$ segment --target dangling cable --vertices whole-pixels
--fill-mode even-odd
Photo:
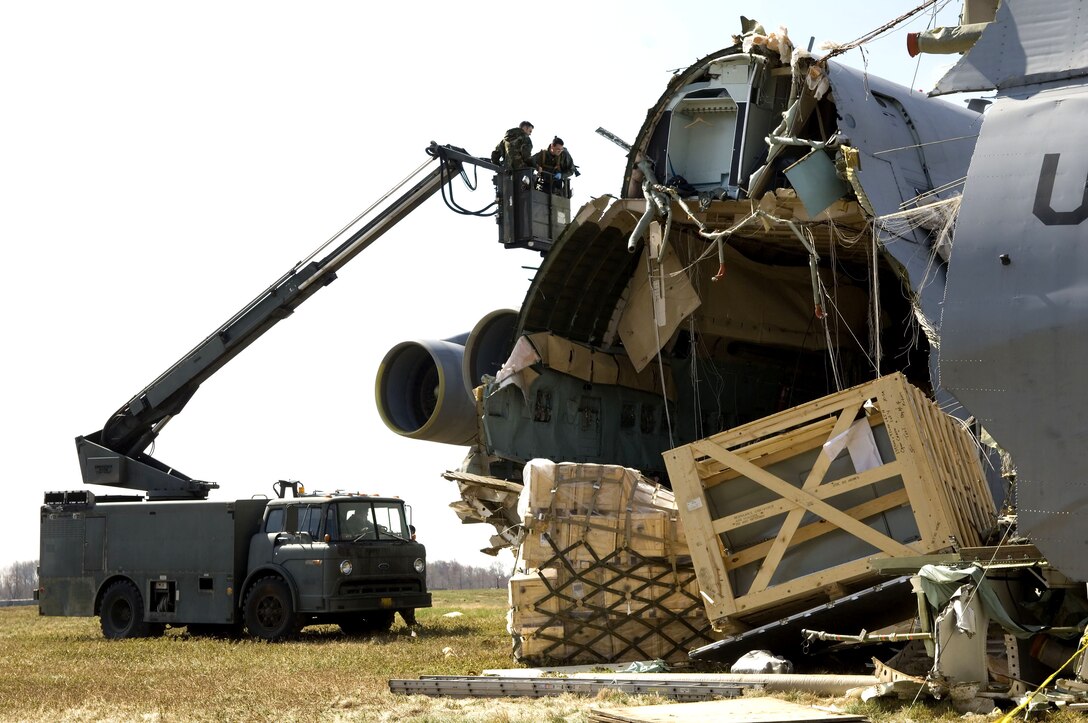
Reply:
[[[658,313],[656,299],[656,294],[660,293],[663,300],[665,278],[663,272],[655,279],[652,259],[647,251],[647,272],[650,283],[651,305],[652,318],[655,334],[656,354],[659,370],[665,419],[669,433],[670,448],[675,446],[666,382],[664,371],[663,357],[661,353],[662,345],[660,339]]]
[[[456,202],[453,196],[453,178],[448,176],[448,169],[443,165],[441,171],[441,193],[443,201],[448,208],[458,214],[484,217],[493,216],[498,213],[498,200],[496,199],[480,210],[474,211],[465,208]],[[477,178],[478,172],[474,166],[474,180],[470,182],[463,166],[459,174],[466,186],[471,190],[475,190],[477,186]],[[447,195],[447,186],[449,190]]]

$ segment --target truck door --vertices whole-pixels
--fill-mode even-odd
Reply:
[[[323,590],[323,567],[328,557],[327,544],[318,536],[322,518],[322,507],[318,505],[298,505],[295,529],[291,529],[290,521],[293,516],[288,512],[288,526],[282,542],[277,543],[273,559],[287,571],[294,580],[299,598],[299,609],[303,611],[321,611],[324,597]]]

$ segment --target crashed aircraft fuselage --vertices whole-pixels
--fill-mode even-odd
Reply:
[[[662,451],[896,370],[938,396],[929,343],[939,324],[945,267],[927,228],[889,230],[873,226],[872,217],[945,194],[946,184],[965,173],[979,116],[844,66],[791,56],[788,46],[747,48],[739,38],[737,45],[707,56],[675,76],[651,110],[628,155],[620,198],[601,197],[581,208],[542,262],[520,310],[484,320],[465,341],[412,343],[386,358],[376,386],[383,418],[398,434],[449,442],[449,429],[458,425],[457,443],[475,445],[466,469],[516,481],[525,462],[532,458],[625,465],[666,481]],[[482,383],[478,410],[468,390]]]

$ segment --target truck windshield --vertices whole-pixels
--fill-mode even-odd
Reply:
[[[330,506],[327,531],[332,539],[343,541],[389,540],[409,540],[402,504],[393,502],[360,501],[341,501]]]

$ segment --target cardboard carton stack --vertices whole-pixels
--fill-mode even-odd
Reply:
[[[526,467],[520,508],[525,535],[519,552],[523,573],[511,578],[509,625],[516,659],[529,664],[615,662],[652,659],[685,660],[688,650],[713,641],[671,490],[643,479],[636,470],[621,467],[532,460]]]

